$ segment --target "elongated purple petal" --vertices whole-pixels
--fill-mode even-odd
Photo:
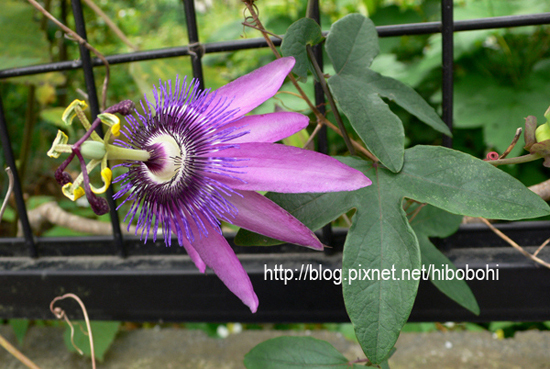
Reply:
[[[206,269],[206,265],[200,256],[194,248],[188,241],[185,235],[179,235],[176,227],[174,223],[171,224],[172,231],[178,238],[180,245],[184,247],[186,251],[189,256],[201,273],[204,273]]]
[[[208,173],[209,176],[237,190],[256,191],[270,191],[284,193],[331,192],[355,190],[369,185],[373,183],[362,173],[341,163],[332,157],[316,152],[279,144],[256,143],[240,143],[238,148],[230,148],[217,153],[211,153],[210,156],[217,156],[221,154],[225,157],[248,160],[240,162],[243,167],[238,169],[239,173],[229,176]]]
[[[283,241],[309,247],[318,250],[322,250],[323,246],[314,233],[288,212],[264,196],[252,191],[237,191],[243,196],[233,195],[227,199],[238,208],[238,213],[235,218],[231,220],[233,224],[260,234]]]
[[[233,250],[219,231],[214,229],[204,218],[203,221],[209,236],[205,237],[196,227],[195,222],[189,222],[193,232],[196,236],[194,241],[187,246],[194,248],[200,257],[216,274],[221,279],[231,292],[241,299],[244,304],[248,306],[254,314],[257,310],[259,302],[248,275],[235,254]],[[189,242],[184,236],[184,244]]]
[[[249,131],[248,134],[239,137],[230,141],[231,143],[248,142],[275,142],[287,137],[307,127],[309,121],[308,117],[298,113],[288,112],[279,112],[261,115],[254,115],[246,116],[239,120],[224,126],[224,128],[238,128],[242,127],[241,131]]]
[[[287,75],[294,66],[295,62],[294,57],[284,57],[276,60],[247,74],[216,90],[216,99],[226,100],[231,103],[226,110],[239,109],[237,116],[242,116],[249,112],[274,95],[278,91]]]

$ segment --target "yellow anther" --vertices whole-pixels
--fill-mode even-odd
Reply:
[[[105,124],[111,128],[111,133],[116,137],[120,135],[120,120],[116,115],[109,113],[101,113],[103,114],[98,114],[98,118]]]
[[[75,201],[86,194],[83,188],[79,186],[74,186],[72,185],[74,184],[69,182],[62,187],[62,191],[64,195],[72,201]]]
[[[81,110],[87,109],[87,105],[85,101],[79,100],[77,99],[72,102],[65,110],[62,116],[62,118],[63,122],[67,125],[71,125],[74,118],[77,114],[76,110],[78,106]]]
[[[105,192],[107,190],[111,183],[112,177],[112,172],[110,168],[106,167],[106,168],[102,169],[101,174],[102,179],[104,183],[104,186],[98,189],[91,185],[91,190],[96,194],[101,194]]]
[[[57,158],[60,156],[61,152],[64,152],[64,150],[60,151],[60,147],[57,146],[62,145],[66,145],[68,141],[68,137],[65,133],[60,130],[59,129],[56,137],[57,138],[55,138],[51,148],[50,149],[47,153],[48,156],[53,158]]]

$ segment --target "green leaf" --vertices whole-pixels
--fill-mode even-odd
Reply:
[[[385,360],[397,340],[400,330],[406,322],[414,303],[419,281],[412,278],[401,278],[404,272],[420,269],[421,261],[417,240],[401,206],[403,196],[402,192],[392,186],[393,177],[388,171],[372,166],[363,171],[373,182],[372,186],[360,191],[363,202],[354,217],[344,246],[343,265],[343,291],[346,308],[356,331],[357,337],[367,357],[374,363],[380,363]],[[344,162],[349,165],[349,161]]]
[[[374,58],[378,55],[379,51],[378,36],[374,25],[371,20],[359,14],[351,14],[344,17],[333,24],[326,41],[326,50],[330,57],[335,71],[339,74],[348,72],[352,70],[360,68],[364,70],[369,68]]]
[[[392,171],[398,172],[403,164],[404,140],[404,129],[401,121],[389,108],[376,91],[369,88],[370,78],[365,74],[379,50],[377,34],[374,24],[367,18],[358,14],[351,14],[334,23],[327,38],[326,45],[326,50],[337,74],[328,79],[328,83],[335,99],[343,112],[349,119],[352,126],[371,151]]]
[[[11,326],[18,341],[21,346],[29,326],[29,320],[27,319],[10,319],[8,322],[10,326]]]
[[[429,237],[446,237],[456,232],[461,224],[462,216],[456,215],[449,213],[430,205],[422,208],[416,217],[411,221],[411,225],[416,234],[420,247],[422,258],[422,267],[426,270],[431,281],[440,291],[459,304],[479,316],[480,311],[476,299],[465,280],[451,279],[447,279],[443,276],[436,274],[444,268],[451,270],[456,271],[454,264],[430,242]],[[439,270],[434,272],[435,269]]]
[[[392,100],[425,123],[440,132],[450,135],[450,131],[431,106],[410,87],[394,79],[382,76],[370,69],[373,59],[379,52],[377,33],[373,23],[367,18],[358,14],[351,14],[334,23],[327,38],[326,49],[336,73],[328,81],[329,86],[340,107],[358,134],[368,147],[388,169],[397,173],[403,165],[404,141],[404,131],[402,122],[389,108],[382,97]]]
[[[32,6],[23,2],[8,0],[2,0],[2,12],[0,12],[0,23],[2,26],[2,32],[0,32],[0,48],[10,52],[4,52],[0,54],[0,65],[5,69],[40,63],[49,62],[49,46],[46,38],[44,32],[40,29],[39,24],[35,17],[35,11]]]
[[[423,203],[428,203],[455,214],[495,219],[514,220],[540,217],[548,215],[550,208],[540,197],[528,189],[520,182],[501,170],[486,162],[461,152],[442,147],[420,145],[406,150],[405,160],[406,165],[400,175],[396,177],[394,185],[400,187],[405,196]]]
[[[434,129],[449,136],[452,136],[451,132],[435,111],[414,89],[395,79],[383,76],[375,72],[369,70],[371,76],[371,88],[382,96],[394,101],[403,108]]]
[[[107,351],[113,342],[117,334],[121,322],[111,321],[90,321],[94,345],[94,353],[97,360],[102,361]],[[91,356],[89,337],[82,332],[86,330],[86,323],[83,321],[73,321],[75,330],[74,333],[74,342],[77,347],[84,352],[85,356]],[[69,326],[67,326],[64,333],[64,341],[67,348],[72,352],[76,352],[76,349],[72,346],[70,335],[71,331]]]
[[[475,297],[465,280],[453,279],[447,279],[442,274],[438,277],[438,272],[430,271],[430,266],[443,273],[443,268],[447,268],[456,272],[456,268],[453,263],[432,244],[427,236],[417,234],[422,256],[422,262],[423,268],[428,271],[428,275],[432,283],[443,293],[456,302],[476,315],[479,315],[480,309]]]
[[[0,65],[2,69],[6,69],[50,62],[50,47],[46,37],[45,32],[40,29],[40,24],[34,8],[30,5],[24,2],[9,0],[3,0],[0,15],[0,23],[2,26],[2,32],[0,32],[0,49],[10,51],[0,53]],[[35,84],[46,83],[52,86],[59,85],[65,82],[65,77],[60,72],[52,72],[43,74],[15,77],[8,79],[11,83],[26,84]]]
[[[356,74],[341,75],[337,74],[331,77],[328,81],[329,86],[341,110],[348,118],[354,129],[370,151],[375,154],[382,163],[393,172],[398,172],[403,167],[404,144],[405,136],[402,122],[389,108],[387,104],[381,99],[378,93],[369,89],[368,75],[360,76]]]
[[[297,75],[299,80],[304,82],[307,81],[307,72],[310,67],[310,63],[306,49],[306,45],[314,46],[324,40],[319,24],[310,18],[302,18],[291,25],[285,34],[281,47],[281,53],[285,56],[294,56],[296,63],[292,71]]]
[[[249,353],[245,355],[244,364],[247,369],[262,369],[313,368],[359,368],[357,364],[349,365],[347,359],[328,342],[309,337],[277,337],[261,343],[252,349]]]

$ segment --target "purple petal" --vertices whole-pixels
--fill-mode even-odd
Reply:
[[[306,116],[298,113],[288,112],[279,112],[267,114],[246,116],[239,120],[224,126],[223,128],[242,128],[241,131],[250,131],[245,135],[229,141],[233,143],[244,142],[275,142],[287,137],[307,127],[310,119]]]
[[[372,183],[363,173],[347,166],[332,157],[316,152],[279,144],[265,143],[254,143],[240,143],[238,148],[231,148],[209,154],[212,156],[221,156],[240,159],[249,159],[239,163],[244,167],[238,169],[239,173],[228,176],[220,174],[206,173],[210,177],[223,183],[236,190],[257,191],[269,191],[285,193],[325,192],[348,191],[355,190],[369,185]]]
[[[243,303],[249,307],[252,313],[256,313],[259,302],[248,275],[237,258],[233,250],[219,231],[213,228],[208,222],[203,219],[203,222],[208,232],[208,237],[203,236],[193,221],[189,222],[191,228],[194,235],[196,235],[191,247],[197,252],[200,257],[216,274],[233,293],[242,300]],[[184,236],[184,244],[189,242]]]
[[[231,220],[233,224],[260,234],[283,241],[308,247],[319,250],[323,250],[323,246],[314,233],[288,212],[267,198],[253,191],[238,191],[243,196],[234,195],[227,199],[238,208],[238,213],[235,218]]]
[[[178,231],[173,223],[171,224],[172,232],[177,235],[179,240],[183,241],[181,245],[185,248],[186,251],[189,256],[201,273],[204,273],[206,269],[206,265],[197,252],[189,242],[184,234],[181,238],[178,234]],[[180,219],[176,220],[180,223],[180,228],[182,223]]]
[[[265,101],[275,95],[281,86],[285,78],[294,66],[295,62],[294,57],[284,57],[276,60],[247,74],[216,90],[216,100],[222,101],[226,99],[230,104],[228,109],[239,109],[237,115],[242,116],[258,106]]]

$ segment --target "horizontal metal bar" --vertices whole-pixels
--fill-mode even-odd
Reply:
[[[96,256],[112,254],[112,236],[87,236],[85,237],[36,237],[35,242],[40,256],[46,257],[77,256]],[[433,239],[434,243],[441,249],[448,251],[454,249],[469,249],[495,247],[507,247],[506,242],[494,234],[488,227],[481,223],[462,225],[458,232],[444,239]],[[528,222],[515,222],[495,224],[495,226],[522,246],[536,246],[541,244],[549,237],[550,221],[530,221]],[[185,255],[185,249],[177,246],[166,247],[161,236],[154,242],[150,239],[146,244],[137,236],[125,236],[124,242],[129,256],[158,255]],[[234,235],[229,234],[225,237],[238,254],[294,252],[316,253],[315,251],[294,245],[285,245],[269,247],[239,247],[234,244]],[[0,238],[0,257],[19,257],[26,256],[26,246],[24,238]],[[334,228],[332,250],[336,252],[341,252],[348,231],[343,228]],[[177,239],[173,238],[173,245],[177,245]]]
[[[541,25],[550,24],[550,13],[542,13],[540,14],[535,14],[481,18],[476,19],[455,21],[453,26],[455,32],[502,28],[507,28],[525,26]],[[376,28],[380,37],[391,37],[409,35],[432,34],[441,32],[442,26],[442,22],[428,22],[424,23],[381,26]]]
[[[342,297],[342,286],[327,276],[341,269],[341,255],[328,256],[321,253],[243,255],[240,260],[250,277],[260,302],[259,311],[254,315],[228,290],[214,273],[201,274],[187,256],[132,256],[124,259],[112,256],[99,257],[49,258],[0,258],[0,318],[52,319],[48,304],[54,297],[67,292],[74,292],[83,299],[91,319],[107,320],[154,321],[229,321],[252,322],[344,322],[348,320]],[[489,267],[498,271],[498,280],[468,281],[481,309],[481,316],[475,316],[446,297],[427,281],[421,281],[418,296],[409,321],[486,321],[503,320],[536,321],[550,320],[550,270],[538,267],[510,247],[490,250],[461,250],[446,254],[461,269],[468,268],[478,270]],[[286,284],[281,275],[274,272],[276,266],[295,273]],[[317,278],[312,270],[325,272],[326,279]],[[73,303],[66,307],[69,314],[77,314]],[[299,270],[309,270],[307,277],[299,278]],[[540,256],[547,259],[550,255],[549,250]]]
[[[454,22],[454,32],[510,27],[528,26],[550,24],[550,13],[508,16],[458,21]],[[186,56],[190,55],[188,46],[153,50],[105,56],[111,65],[117,64],[173,57]],[[0,70],[0,79],[58,71],[71,70],[81,68],[82,64],[80,60],[35,65],[24,67]],[[426,23],[380,26],[376,28],[380,37],[391,37],[408,35],[432,34],[441,32],[441,22],[426,22]],[[210,53],[224,52],[267,47],[266,41],[262,38],[249,39],[201,44],[205,54]],[[93,66],[101,66],[102,62],[97,58],[93,60]],[[281,40],[273,38],[274,45],[280,45]]]

